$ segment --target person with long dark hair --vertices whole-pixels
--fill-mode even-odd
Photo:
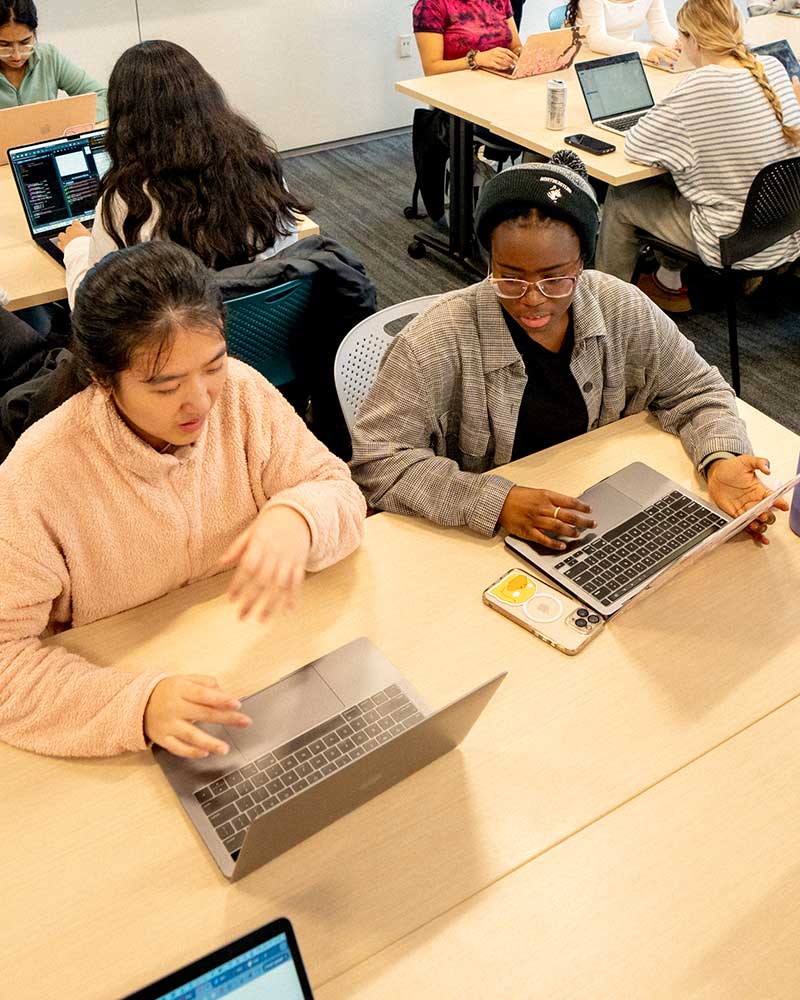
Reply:
[[[0,0],[0,109],[55,99],[60,89],[70,96],[95,92],[97,96],[97,120],[103,120],[106,115],[106,89],[63,55],[53,44],[37,42],[38,14],[34,0]]]
[[[67,272],[67,287],[71,303],[87,268],[112,250],[153,239],[169,240],[194,251],[209,268],[217,270],[275,254],[297,240],[297,217],[310,209],[285,184],[279,155],[257,128],[230,106],[220,86],[187,50],[170,41],[155,40],[139,43],[122,54],[111,73],[108,96],[109,126],[105,144],[111,163],[101,183],[97,214],[91,236],[80,223],[73,223],[61,238]]]
[[[250,367],[227,357],[222,299],[212,273],[190,252],[170,242],[154,241],[112,253],[91,270],[79,291],[73,317],[75,357],[91,384],[25,432],[0,468],[0,740],[29,750],[57,755],[98,756],[145,748],[147,739],[182,757],[228,752],[224,740],[197,727],[195,721],[247,726],[237,701],[210,677],[176,673],[155,662],[149,672],[135,675],[114,664],[103,669],[58,645],[42,646],[41,637],[119,613],[236,566],[228,589],[242,616],[263,619],[279,605],[292,603],[308,571],[319,571],[345,557],[361,542],[366,505],[347,468],[316,439],[278,391]]]

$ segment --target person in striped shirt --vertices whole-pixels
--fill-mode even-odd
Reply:
[[[737,230],[748,192],[756,173],[769,163],[800,154],[800,106],[787,73],[778,60],[768,56],[756,58],[743,42],[742,17],[732,0],[687,0],[676,16],[685,51],[698,68],[689,74],[626,135],[625,155],[633,161],[666,168],[671,175],[610,189],[605,203],[596,259],[598,269],[630,281],[640,248],[636,227],[699,255],[707,265],[720,267],[719,237]],[[800,233],[795,233],[739,264],[742,269],[769,269],[800,257]],[[680,272],[659,269],[654,297],[661,307],[670,308],[680,284]]]

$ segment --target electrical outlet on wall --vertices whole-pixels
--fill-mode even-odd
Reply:
[[[398,54],[400,58],[410,58],[412,55],[412,35],[398,35]]]

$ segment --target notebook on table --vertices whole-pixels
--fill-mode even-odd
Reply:
[[[258,997],[273,1000],[313,1000],[313,996],[291,923],[287,918],[279,918],[128,996],[123,1000],[253,1000]]]
[[[419,694],[368,639],[360,638],[315,660],[272,685],[242,700],[242,710],[254,720],[247,730],[203,725],[204,729],[225,740],[232,748],[228,756],[191,760],[174,756],[155,746],[154,755],[195,828],[224,875],[232,880],[242,877],[456,747],[471,728],[506,674],[499,674],[437,712],[430,712]]]
[[[582,42],[580,28],[574,27],[530,35],[524,44],[514,67],[506,71],[480,67],[480,69],[508,79],[516,80],[559,71],[569,68],[580,50]]]
[[[90,229],[94,219],[99,185],[110,164],[105,147],[106,128],[102,128],[70,136],[8,149],[9,162],[32,238],[37,245],[63,266],[63,254],[56,244],[57,236],[77,219]]]
[[[630,52],[575,64],[575,68],[587,108],[593,124],[619,135],[624,135],[631,128],[655,105],[642,62],[637,52]]]
[[[733,519],[716,508],[710,501],[701,499],[643,463],[635,462],[589,488],[579,498],[590,506],[597,526],[583,532],[579,538],[568,541],[566,549],[557,552],[512,536],[507,537],[506,545],[534,565],[588,607],[606,618],[628,607],[643,594],[651,592],[698,559],[743,529],[761,513],[769,509],[776,498],[800,482],[800,475],[795,476],[744,514]]]
[[[77,127],[82,131],[87,131],[95,127],[97,94],[90,93],[72,97],[32,103],[0,110],[0,166],[8,162],[7,151],[12,148],[62,136]]]

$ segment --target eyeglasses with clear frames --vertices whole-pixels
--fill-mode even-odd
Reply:
[[[36,46],[36,42],[26,43],[4,43],[0,42],[0,59],[11,60],[30,56],[33,52]]]
[[[561,298],[568,297],[573,291],[576,283],[582,272],[582,267],[579,267],[578,273],[572,276],[561,276],[546,278],[533,282],[529,282],[522,279],[506,278],[497,278],[492,275],[490,266],[487,277],[496,294],[499,298],[514,299],[522,298],[527,292],[530,287],[536,287],[540,294],[548,298]]]

